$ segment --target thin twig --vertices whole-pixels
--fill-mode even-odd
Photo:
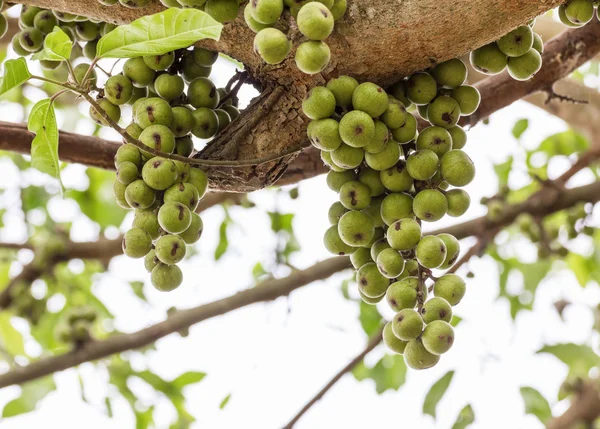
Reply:
[[[382,342],[382,329],[380,329],[370,337],[366,348],[359,353],[328,382],[288,423],[281,429],[291,429],[305,413],[327,393],[344,375],[352,371],[359,363],[363,361],[364,357]]]

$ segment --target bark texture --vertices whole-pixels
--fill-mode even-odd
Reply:
[[[343,20],[338,21],[333,35],[327,40],[332,52],[332,63],[323,73],[312,76],[304,75],[296,69],[292,54],[284,63],[274,66],[263,64],[252,48],[253,34],[243,22],[242,11],[236,21],[226,24],[220,42],[202,41],[201,45],[218,50],[244,63],[254,78],[260,81],[267,90],[215,141],[199,156],[214,159],[238,160],[265,158],[305,144],[305,130],[307,122],[299,110],[303,97],[311,87],[326,82],[327,78],[341,74],[350,74],[363,81],[367,80],[386,85],[413,72],[457,56],[497,39],[512,29],[560,4],[561,0],[540,0],[536,1],[506,0],[491,2],[484,0],[456,0],[449,2],[434,0],[355,0],[350,2],[348,11]],[[211,186],[226,191],[248,192],[272,184],[282,176],[293,155],[279,160],[252,167],[210,169]],[[106,7],[89,0],[24,0],[23,3],[65,11],[121,24],[163,9],[157,2],[146,8],[133,10],[117,6]],[[289,15],[280,25],[296,43],[303,39]]]

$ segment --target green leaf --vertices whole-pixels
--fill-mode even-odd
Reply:
[[[374,305],[367,304],[361,300],[360,307],[359,320],[363,329],[365,333],[369,336],[373,335],[381,325],[383,321],[383,319],[376,306]]]
[[[453,429],[464,429],[470,425],[475,422],[475,415],[471,406],[472,405],[466,405],[460,412],[452,428]]]
[[[406,379],[407,368],[402,355],[386,355],[371,368],[367,367],[363,361],[353,368],[352,373],[359,382],[367,379],[371,379],[375,382],[376,388],[376,392],[380,394],[384,393],[387,389],[397,390],[405,383]]]
[[[60,168],[58,154],[58,141],[59,143],[58,129],[54,109],[50,99],[46,99],[38,102],[33,108],[30,114],[28,122],[28,130],[36,134],[32,142],[31,151],[32,166],[37,169],[54,177],[60,179]]]
[[[577,279],[577,280],[581,286],[585,287],[590,280],[591,276],[591,269],[588,259],[578,253],[570,252],[565,259],[568,266],[571,270]]]
[[[0,341],[3,347],[11,356],[26,355],[24,347],[24,340],[22,335],[12,326],[10,315],[3,311],[0,315]]]
[[[27,64],[24,58],[19,58],[17,59],[9,60],[4,63],[5,72],[0,84],[0,95],[4,94],[10,90],[21,85],[32,77],[28,69]]]
[[[32,57],[33,60],[40,60],[63,61],[70,59],[73,43],[67,34],[63,30],[56,26],[51,33],[46,36],[44,40],[44,48]]]
[[[423,405],[423,413],[431,415],[435,420],[436,416],[436,409],[439,402],[443,397],[447,390],[452,380],[454,375],[454,371],[448,371],[445,375],[432,385],[430,389],[425,398]]]
[[[569,366],[569,374],[575,376],[587,377],[590,370],[592,368],[600,365],[600,357],[589,346],[571,343],[565,343],[548,346],[548,345],[537,351],[537,353],[548,353],[553,355]]]
[[[28,382],[21,386],[22,390],[20,396],[6,404],[2,412],[2,417],[5,418],[11,417],[33,411],[36,407],[39,401],[43,399],[47,394],[56,389],[56,386],[52,377],[47,377]]]
[[[217,261],[225,254],[229,246],[228,235],[227,233],[228,227],[231,222],[229,215],[226,215],[225,219],[224,219],[219,228],[219,241],[214,254],[214,259]]]
[[[586,150],[589,145],[587,139],[580,134],[572,130],[567,130],[567,131],[555,134],[542,141],[536,151],[544,152],[550,156],[561,155],[568,156]]]
[[[201,381],[206,377],[206,373],[201,372],[191,371],[183,374],[174,379],[172,383],[175,388],[180,389],[188,385],[197,383]]]
[[[118,27],[101,38],[97,45],[96,54],[97,58],[130,58],[151,55],[161,55],[179,49],[185,48],[202,39],[210,39],[219,40],[223,25],[218,22],[205,12],[195,9],[187,9],[171,8],[162,12],[137,19],[130,24]]]
[[[529,123],[528,119],[524,118],[518,120],[513,127],[512,132],[513,136],[517,139],[519,139],[526,130],[527,130]]]
[[[551,408],[548,402],[536,389],[529,387],[521,387],[520,390],[521,395],[525,404],[525,412],[528,414],[533,414],[539,419],[542,424],[545,424],[552,416]]]
[[[229,401],[231,397],[231,394],[228,394],[221,402],[219,406],[219,407],[221,410],[225,408]]]
[[[497,176],[498,181],[500,186],[504,186],[508,184],[509,176],[512,169],[513,162],[513,158],[511,155],[505,162],[498,164],[494,164],[494,170]]]

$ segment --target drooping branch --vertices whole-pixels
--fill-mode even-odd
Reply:
[[[561,415],[554,418],[547,424],[547,429],[569,429],[574,427],[578,424],[583,424],[593,426],[593,422],[600,417],[600,392],[598,388],[598,380],[582,380],[575,388],[575,392],[573,393],[570,407]]]
[[[318,280],[324,279],[349,266],[348,259],[343,257],[336,257],[318,263],[307,269],[293,272],[290,276],[279,279],[268,280],[253,288],[244,290],[226,298],[185,310],[178,311],[166,320],[131,334],[121,334],[102,341],[91,341],[80,348],[59,356],[44,358],[29,365],[16,368],[0,376],[0,388],[21,383],[73,367],[82,363],[97,360],[118,353],[143,347],[153,343],[159,339],[203,321],[255,303],[275,300],[279,297],[286,296],[297,289]]]
[[[308,410],[320,400],[321,400],[328,391],[345,375],[353,370],[365,357],[368,354],[378,346],[382,341],[382,330],[377,330],[369,339],[366,347],[359,353],[345,366],[338,372],[333,377],[314,397],[310,399],[308,403],[292,418],[288,424],[283,427],[283,429],[292,429],[293,427]]]

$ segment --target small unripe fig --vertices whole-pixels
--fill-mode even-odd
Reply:
[[[428,324],[423,331],[422,342],[425,349],[432,354],[436,355],[440,355],[448,351],[452,347],[454,340],[454,330],[450,324],[441,320],[435,320]]]
[[[397,313],[392,320],[392,326],[393,332],[398,339],[405,341],[410,341],[419,337],[423,331],[423,321],[421,316],[415,309],[405,308]]]
[[[151,282],[156,289],[160,291],[172,291],[181,285],[183,278],[181,270],[177,265],[168,265],[160,263],[154,267],[151,274]]]
[[[122,243],[123,251],[126,255],[132,258],[142,258],[152,249],[152,241],[148,233],[139,228],[133,228],[125,233]]]
[[[393,332],[392,327],[392,322],[388,322],[385,326],[383,332],[383,341],[389,350],[398,354],[403,354],[406,346],[408,342],[398,339]]]

